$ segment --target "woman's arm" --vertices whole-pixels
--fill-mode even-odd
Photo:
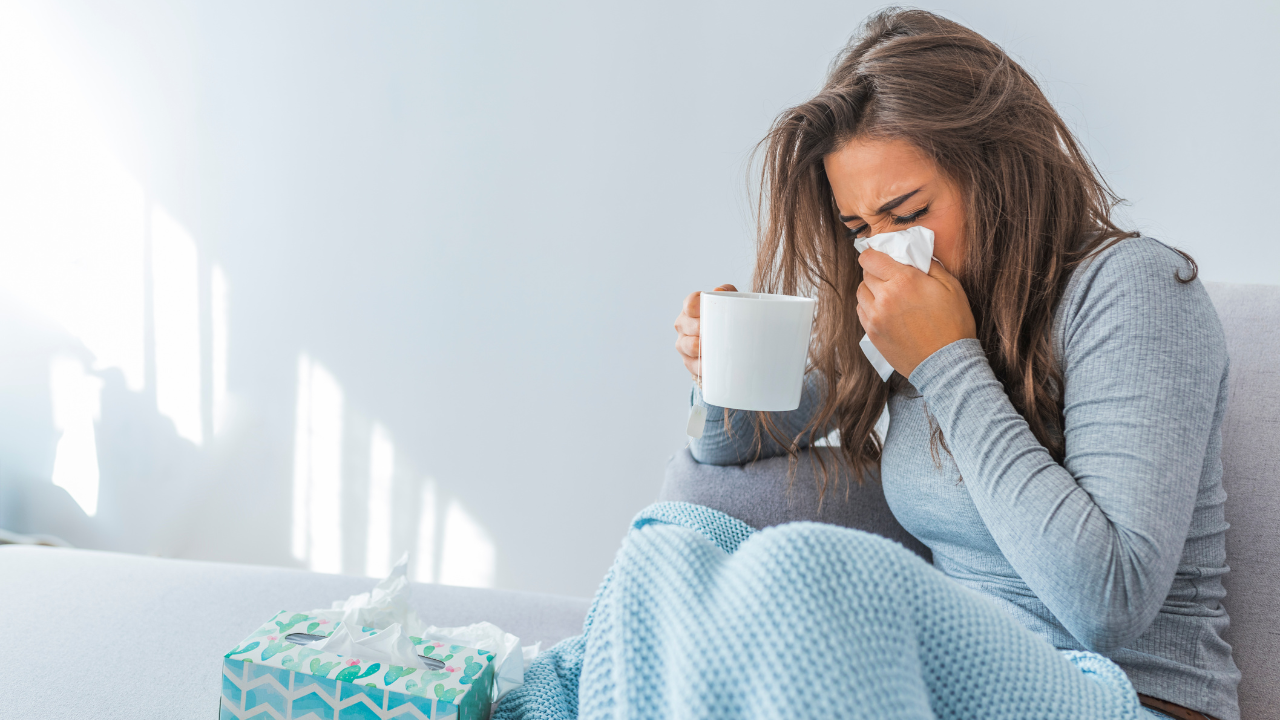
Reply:
[[[699,463],[717,465],[740,465],[751,461],[782,455],[787,451],[762,428],[760,432],[760,447],[757,455],[754,411],[729,410],[729,422],[726,428],[725,408],[705,403],[695,383],[691,397],[691,405],[702,405],[706,410],[706,421],[702,437],[690,439],[690,453]],[[821,406],[825,398],[824,385],[818,372],[811,372],[806,375],[800,405],[796,410],[770,413],[776,427],[787,437],[795,440],[798,448],[809,447],[809,432],[801,431]],[[815,437],[825,437],[832,427],[828,426],[819,430]]]
[[[1202,473],[1218,472],[1219,458],[1206,456],[1212,433],[1218,431],[1224,406],[1227,360],[1224,337],[1213,307],[1200,283],[1180,284],[1173,275],[1186,267],[1171,250],[1146,238],[1122,242],[1096,259],[1064,302],[1061,356],[1065,380],[1065,463],[1059,466],[1034,436],[997,381],[977,340],[957,340],[926,358],[910,375],[942,431],[975,505],[1001,550],[1025,582],[1081,644],[1104,654],[1132,643],[1149,626],[1167,596],[1186,541]]]

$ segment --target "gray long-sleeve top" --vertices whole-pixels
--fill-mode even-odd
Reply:
[[[1140,238],[1123,240],[1074,272],[1054,317],[1054,348],[1065,378],[1064,430],[1065,462],[1055,462],[1010,402],[977,340],[960,340],[936,351],[905,378],[893,375],[881,476],[887,501],[901,525],[932,550],[935,566],[955,580],[990,597],[1016,619],[1062,649],[1088,649],[1106,655],[1126,670],[1138,691],[1228,720],[1238,720],[1238,672],[1222,634],[1228,623],[1221,577],[1227,571],[1220,429],[1227,397],[1228,361],[1220,321],[1201,283],[1179,284],[1174,274],[1188,271],[1182,258],[1157,240]],[[740,464],[755,458],[750,414],[732,410],[733,437],[724,431],[723,409],[710,405],[703,437],[690,443],[693,457],[704,464]],[[810,376],[799,409],[774,415],[794,438],[823,401],[823,383]],[[929,413],[941,429],[947,445],[938,468],[931,454]],[[761,458],[784,452],[764,434]]]

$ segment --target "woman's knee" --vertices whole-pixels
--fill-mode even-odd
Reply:
[[[813,566],[815,570],[830,571],[847,582],[872,581],[881,583],[888,577],[935,571],[917,555],[895,542],[868,532],[821,523],[799,522],[771,527],[755,533],[738,551],[767,556],[782,566],[795,568]]]

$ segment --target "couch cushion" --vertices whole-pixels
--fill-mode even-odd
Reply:
[[[0,716],[32,720],[44,718],[214,718],[219,701],[221,656],[279,610],[308,610],[371,588],[375,580],[267,567],[163,559],[103,552],[24,546],[0,546],[0,573],[7,591],[0,596],[0,618],[4,618],[4,652],[0,654]],[[589,600],[512,592],[414,584],[414,602],[422,619],[445,627],[487,620],[519,636],[526,645],[541,640],[544,648],[561,638],[580,633]]]
[[[1228,593],[1225,602],[1232,622],[1226,636],[1242,674],[1239,699],[1243,719],[1274,717],[1280,702],[1280,522],[1280,387],[1280,286],[1244,285],[1205,283],[1224,327],[1230,360],[1230,392],[1223,427],[1223,484],[1228,495],[1224,512],[1231,527],[1227,534],[1227,557],[1231,570],[1223,579]]]
[[[793,482],[788,481],[788,460],[786,456],[771,458],[739,466],[719,466],[699,464],[686,447],[669,459],[659,501],[685,501],[713,508],[737,518],[757,529],[793,521],[812,520],[859,529],[892,539],[927,559],[931,559],[931,552],[899,525],[888,506],[878,479],[872,478],[862,485],[850,483],[848,470],[841,475],[838,486],[820,499],[818,489],[821,472],[815,461],[820,455],[834,478],[836,466],[835,448],[819,448],[800,451]]]

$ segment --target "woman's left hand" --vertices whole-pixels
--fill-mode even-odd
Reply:
[[[936,351],[958,340],[976,337],[976,324],[966,296],[959,282],[935,259],[927,275],[916,268],[896,262],[885,253],[869,249],[860,254],[858,261],[863,270],[864,279],[857,289],[857,312],[864,329],[883,356],[903,377],[909,377],[917,366]]]

